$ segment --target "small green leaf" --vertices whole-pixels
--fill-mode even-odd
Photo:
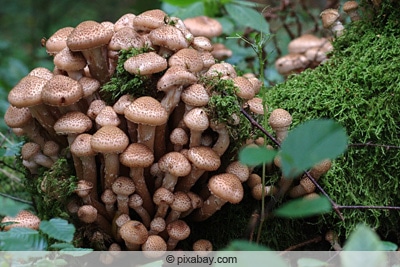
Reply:
[[[239,153],[239,161],[246,165],[252,166],[256,166],[265,163],[272,162],[276,154],[276,151],[268,149],[264,147],[246,146],[248,147],[243,148]]]
[[[347,146],[348,140],[345,129],[335,121],[326,119],[318,119],[308,121],[300,125],[288,133],[288,135],[281,144],[281,149],[280,153],[283,175],[287,178],[293,178],[325,159],[334,159],[345,151]]]
[[[196,2],[200,2],[203,0],[163,0],[163,2],[176,6],[180,7],[184,7],[192,4]]]
[[[72,242],[75,231],[75,228],[73,224],[69,224],[66,220],[57,218],[54,218],[49,221],[42,221],[40,225],[40,229],[41,231],[49,236],[54,239],[66,242]]]
[[[388,241],[381,241],[381,248],[382,246],[381,250],[386,251],[396,251],[398,249],[398,245],[392,242]]]
[[[202,1],[198,2],[194,2],[193,4],[177,9],[174,13],[173,11],[173,16],[179,17],[179,18],[183,20],[190,17],[194,17],[202,15],[204,15],[205,11],[205,9],[204,5]]]
[[[325,213],[331,211],[332,208],[331,204],[327,198],[323,196],[319,197],[310,199],[305,198],[301,198],[290,201],[284,204],[280,207],[274,212],[276,216],[290,218],[300,218],[312,216]]]
[[[247,242],[249,241],[241,240],[235,240],[231,242],[230,242],[227,247],[222,250],[227,251],[269,251],[270,249],[264,246],[258,244]]]
[[[17,215],[21,210],[28,209],[30,206],[28,204],[17,202],[11,199],[7,198],[3,196],[0,196],[0,207],[1,207],[0,211],[0,215],[5,216],[9,216],[13,217]]]
[[[73,244],[69,243],[55,243],[51,245],[50,246],[49,248],[56,250],[69,249],[74,248]]]
[[[260,32],[269,33],[269,25],[264,18],[261,13],[252,8],[246,6],[240,5],[233,3],[228,3],[224,5],[225,9],[229,15],[235,22],[241,26],[249,27]]]
[[[321,267],[328,266],[329,264],[323,261],[317,259],[309,258],[300,258],[297,262],[297,267]]]
[[[382,247],[382,243],[379,237],[372,229],[365,225],[361,224],[351,233],[343,249],[344,251],[340,254],[342,265],[344,267],[352,267],[356,266],[371,267],[379,266],[386,261],[386,252],[381,251]]]
[[[41,251],[47,249],[47,243],[45,239],[40,234],[38,231],[32,229],[15,227],[10,229],[9,231],[4,232],[0,232],[0,250],[7,251]]]

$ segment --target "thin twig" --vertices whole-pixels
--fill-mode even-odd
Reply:
[[[320,236],[318,236],[311,239],[295,245],[291,246],[287,248],[282,252],[279,255],[281,256],[285,254],[289,251],[297,250],[298,249],[305,246],[313,243],[317,243],[321,241],[322,239],[322,237]]]
[[[377,144],[370,142],[366,142],[368,143],[354,143],[347,145],[350,147],[363,147],[367,146],[378,147],[382,147],[387,149],[388,150],[392,148],[395,149],[400,149],[400,146],[390,145],[381,144]]]

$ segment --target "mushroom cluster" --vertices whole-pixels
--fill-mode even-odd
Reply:
[[[250,169],[237,161],[225,162],[234,139],[242,145],[233,132],[248,121],[241,120],[241,114],[227,109],[214,111],[220,101],[229,101],[238,107],[242,106],[253,114],[263,114],[261,99],[255,97],[261,87],[261,81],[251,74],[239,76],[231,64],[222,61],[231,52],[219,44],[212,44],[211,39],[222,33],[222,26],[215,20],[204,16],[183,20],[169,16],[161,10],[156,9],[137,14],[126,14],[114,23],[106,22],[85,21],[74,27],[63,28],[54,33],[45,44],[47,52],[54,60],[54,71],[39,67],[34,69],[11,90],[8,96],[10,106],[5,115],[5,122],[15,133],[28,139],[21,150],[22,162],[32,176],[39,176],[43,170],[51,169],[61,157],[70,161],[77,179],[75,193],[66,207],[81,226],[92,230],[93,239],[103,236],[109,249],[148,250],[173,250],[179,241],[187,238],[191,233],[187,222],[206,220],[228,202],[235,204],[242,200],[244,192],[242,184],[250,176]],[[111,84],[115,75],[122,72],[132,81],[138,81],[141,94],[116,88],[110,98],[109,91],[103,89]],[[194,246],[210,249],[211,245],[199,245]]]
[[[305,34],[301,36],[292,40],[288,45],[288,52],[290,53],[279,58],[275,62],[275,66],[278,72],[282,75],[286,77],[292,74],[299,73],[303,71],[308,68],[314,68],[325,61],[327,59],[327,55],[333,48],[330,41],[325,38],[320,38],[314,35],[310,34]]]

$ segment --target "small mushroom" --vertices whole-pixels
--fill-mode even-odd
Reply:
[[[161,157],[159,161],[158,160],[158,165],[161,171],[165,173],[163,180],[162,187],[163,187],[172,192],[174,191],[174,188],[178,180],[178,177],[182,177],[188,175],[191,170],[191,165],[189,161],[179,152],[174,151],[168,153]]]
[[[148,228],[150,227],[150,220],[151,222],[150,216],[148,212],[143,206],[143,199],[137,194],[132,194],[129,198],[128,204],[130,208],[132,208],[141,218],[143,224]]]
[[[35,215],[29,211],[25,210],[21,210],[15,217],[5,216],[1,221],[1,223],[14,222],[13,224],[9,224],[4,226],[4,231],[8,231],[12,228],[19,227],[28,228],[36,230],[38,231],[41,220]]]
[[[129,196],[135,192],[135,185],[133,181],[128,177],[123,176],[119,176],[114,182],[112,185],[112,191],[117,195],[117,199],[118,209],[119,214],[129,214]]]
[[[168,233],[169,237],[167,241],[167,250],[171,251],[171,250],[175,249],[176,246],[178,242],[185,239],[189,236],[191,231],[190,228],[185,221],[181,220],[177,220],[168,224],[166,228]]]
[[[148,232],[146,228],[141,222],[134,220],[130,220],[122,225],[119,231],[121,237],[125,242],[125,244],[128,250],[134,251],[139,250],[142,244],[145,243],[148,237]]]
[[[360,20],[360,16],[358,12],[357,12],[359,4],[355,1],[346,1],[343,5],[343,11],[346,13],[350,16],[351,21],[356,21]]]
[[[157,235],[149,235],[146,241],[142,244],[141,248],[144,256],[148,258],[158,258],[165,254],[167,250],[167,244],[163,238]]]
[[[201,136],[204,130],[205,131],[209,126],[209,120],[207,115],[205,111],[201,108],[195,108],[191,110],[184,116],[183,120],[185,124],[190,130],[190,138],[189,147],[195,147],[200,145],[201,143]]]
[[[165,218],[166,215],[170,205],[173,202],[174,198],[174,194],[169,190],[163,187],[159,187],[154,193],[153,196],[153,201],[157,206],[156,214],[155,214],[154,218],[158,217]]]
[[[329,29],[333,34],[336,38],[342,35],[344,31],[344,27],[340,21],[340,15],[337,9],[328,8],[330,9],[326,9],[321,12],[320,16],[322,20],[323,26],[325,29]]]
[[[279,108],[274,110],[273,110],[270,115],[268,123],[275,132],[278,142],[282,142],[286,136],[288,132],[288,130],[292,122],[292,117],[289,112],[283,109]]]
[[[180,218],[181,213],[188,211],[191,207],[191,200],[188,195],[188,194],[185,193],[180,191],[176,191],[175,193],[174,191],[174,201],[172,202],[170,206],[171,210],[169,214],[166,219],[166,223],[168,224]]]
[[[191,218],[196,221],[203,221],[210,217],[226,203],[229,202],[233,204],[237,204],[242,200],[244,195],[243,188],[241,182],[237,176],[233,174],[225,173],[221,173],[211,177],[208,183],[208,187],[211,193],[211,194],[207,200],[205,200],[203,206],[192,214]]]

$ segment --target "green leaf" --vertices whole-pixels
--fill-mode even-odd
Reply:
[[[289,132],[287,136],[282,143],[280,153],[283,175],[287,178],[293,178],[325,159],[334,159],[345,151],[347,146],[348,140],[345,129],[335,121],[326,119],[318,119],[305,122]]]
[[[248,147],[243,148],[239,153],[239,161],[246,165],[252,166],[256,166],[265,163],[272,162],[276,154],[276,151],[268,149],[264,147],[246,146]]]
[[[75,231],[75,228],[73,224],[69,224],[66,220],[58,218],[54,218],[49,221],[42,221],[39,229],[50,237],[55,239],[58,240],[66,242],[71,242],[73,239]]]
[[[50,249],[59,250],[66,249],[70,249],[74,248],[73,244],[69,243],[55,243],[49,246]]]
[[[222,250],[229,251],[266,251],[270,250],[270,249],[264,246],[258,244],[247,242],[249,241],[241,240],[233,240],[233,241],[229,243],[227,247]]]
[[[168,3],[168,4],[180,7],[184,7],[192,4],[198,2],[202,2],[202,0],[163,0],[163,2]]]
[[[0,250],[7,251],[41,251],[47,249],[47,243],[43,236],[41,236],[39,232],[35,230],[27,228],[19,228],[15,227],[17,228],[12,228],[8,231],[4,232],[0,232]]]
[[[381,246],[383,251],[396,251],[398,249],[398,245],[392,242],[388,241],[381,241]]]
[[[286,203],[281,206],[274,212],[276,216],[290,218],[300,218],[312,216],[325,213],[331,211],[332,207],[331,204],[327,198],[323,196],[319,197],[310,199],[305,198],[301,198],[290,201]]]
[[[187,18],[192,17],[203,15],[204,15],[205,11],[205,8],[203,2],[196,2],[190,5],[176,10],[177,11],[173,13],[173,17],[174,16],[178,17],[183,20]]]
[[[249,27],[260,32],[269,33],[269,25],[266,21],[264,17],[259,12],[252,8],[245,6],[232,3],[228,3],[224,5],[225,9],[229,15],[238,25],[242,26]]]
[[[0,196],[0,207],[1,207],[0,211],[0,215],[5,216],[9,216],[13,217],[17,215],[21,210],[28,209],[30,206],[28,204],[17,202],[11,199],[7,198],[3,196]]]
[[[386,261],[386,252],[381,251],[382,247],[382,243],[379,237],[372,229],[365,225],[361,224],[351,233],[343,249],[345,251],[340,254],[342,265],[344,267],[352,267],[357,266],[370,267],[381,266],[382,263]]]
[[[317,259],[309,258],[300,258],[297,262],[297,267],[321,267],[330,265],[328,263]]]

